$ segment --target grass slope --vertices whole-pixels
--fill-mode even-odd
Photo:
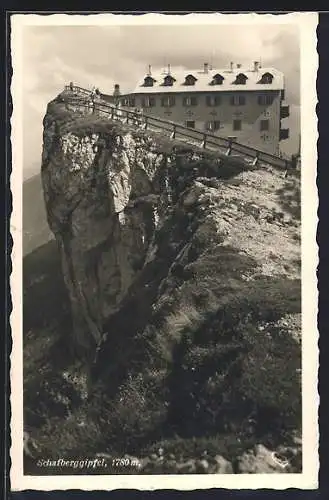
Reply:
[[[151,252],[153,258],[145,262],[120,309],[104,325],[107,335],[92,371],[93,386],[87,398],[82,371],[67,348],[70,326],[67,298],[61,275],[59,258],[54,241],[41,247],[24,258],[24,332],[25,426],[37,446],[35,455],[53,457],[87,457],[103,451],[118,457],[128,453],[140,456],[150,455],[160,448],[177,459],[194,457],[205,452],[222,455],[234,464],[241,453],[258,442],[272,447],[291,442],[293,434],[301,428],[300,342],[291,333],[300,327],[297,319],[301,313],[300,284],[294,250],[299,244],[293,224],[300,224],[298,180],[292,178],[287,184],[289,203],[274,174],[260,172],[245,177],[242,164],[216,166],[216,162],[199,160],[185,162],[188,151],[181,151],[170,171],[174,205],[154,234]],[[276,189],[281,211],[291,212],[292,222],[284,222],[284,215],[264,205]],[[266,244],[262,246],[265,236],[273,246],[273,262],[264,267]],[[255,208],[252,198],[266,180],[268,190]],[[284,240],[292,261],[285,267]],[[225,237],[225,218],[232,224]],[[74,129],[77,125],[63,121],[63,126]],[[94,125],[86,120],[84,132]],[[34,465],[30,463],[26,472],[32,473]],[[240,239],[248,252],[239,247]],[[259,183],[256,190],[251,180]]]

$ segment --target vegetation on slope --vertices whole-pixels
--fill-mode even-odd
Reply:
[[[26,303],[25,328],[25,423],[36,445],[34,454],[55,457],[82,457],[105,453],[120,457],[127,453],[142,457],[151,456],[160,449],[172,461],[219,454],[231,461],[236,472],[237,457],[259,442],[274,449],[283,444],[291,444],[295,433],[301,429],[300,341],[294,334],[300,329],[300,281],[291,270],[299,268],[292,255],[285,272],[265,272],[260,258],[242,250],[226,240],[224,218],[231,209],[233,195],[227,200],[227,193],[246,192],[238,199],[241,222],[235,222],[243,240],[243,226],[248,222],[258,236],[261,210],[270,219],[261,230],[264,234],[277,224],[271,233],[275,252],[276,231],[291,236],[290,229],[298,220],[298,179],[288,180],[292,199],[288,207],[284,206],[285,192],[276,192],[283,212],[293,211],[291,221],[285,222],[277,210],[255,209],[251,202],[243,204],[249,193],[243,179],[245,167],[238,163],[233,167],[196,157],[194,163],[186,157],[195,155],[195,150],[178,150],[169,181],[174,188],[172,206],[153,236],[148,259],[143,263],[127,297],[105,325],[107,334],[92,371],[93,385],[89,392],[80,368],[64,346],[70,326],[66,308],[65,294],[60,277],[56,257],[51,267],[47,262],[38,279],[33,279],[33,261],[44,262],[42,253],[27,256],[25,267],[28,277],[25,282],[30,303]],[[44,304],[43,322],[38,322],[35,314],[36,302]],[[48,295],[55,292],[62,300],[52,303]],[[150,463],[142,470],[146,473],[153,471]],[[263,179],[276,177],[264,171]],[[296,462],[294,471],[299,471],[300,463]],[[281,257],[273,254],[274,264]],[[235,217],[233,210],[228,219]]]

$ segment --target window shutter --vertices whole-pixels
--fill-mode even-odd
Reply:
[[[197,104],[197,98],[193,96],[192,98],[191,96],[191,104],[192,106],[196,106]]]

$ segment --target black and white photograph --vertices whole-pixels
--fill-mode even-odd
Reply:
[[[318,349],[317,304],[316,78],[317,70],[316,36],[317,14],[313,12],[272,14],[184,14],[178,14],[13,15],[11,19],[12,85],[12,163],[11,188],[13,199],[11,230],[13,241],[11,288],[13,307],[11,318],[13,349],[11,357],[12,413],[11,482],[14,490],[28,489],[205,488],[316,488],[318,471],[317,388]]]

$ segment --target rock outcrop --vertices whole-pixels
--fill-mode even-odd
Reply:
[[[116,126],[99,133],[81,133],[80,129],[58,130],[58,122],[52,115],[50,106],[45,122],[42,173],[44,192],[49,224],[56,237],[62,255],[63,273],[70,297],[74,327],[73,347],[83,356],[92,355],[102,338],[104,321],[115,309],[127,292],[137,272],[143,264],[151,240],[163,207],[169,204],[164,175],[167,159],[163,154],[158,152],[155,141],[148,137],[134,136],[130,132],[121,133]]]
[[[91,454],[107,450],[104,435],[115,451],[142,455],[151,443],[167,440],[198,438],[204,434],[219,443],[210,460],[201,456],[189,468],[202,472],[230,473],[239,456],[243,456],[239,468],[256,470],[261,447],[254,454],[242,455],[241,440],[249,443],[253,436],[272,438],[300,427],[300,250],[299,177],[293,173],[288,176],[266,165],[253,166],[245,162],[174,142],[151,132],[137,130],[95,115],[83,116],[63,100],[57,99],[49,104],[44,121],[44,143],[42,165],[42,178],[49,225],[57,240],[72,313],[72,331],[67,340],[75,359],[91,370],[91,380],[98,384],[87,396],[80,394],[81,404],[77,410],[70,406],[61,409],[66,418],[60,427],[56,422],[38,430],[37,441],[43,434],[44,450],[52,449],[49,443],[54,439],[62,455],[85,446]],[[230,448],[218,435],[234,436],[235,444]],[[69,368],[62,375],[67,384],[73,377]]]

